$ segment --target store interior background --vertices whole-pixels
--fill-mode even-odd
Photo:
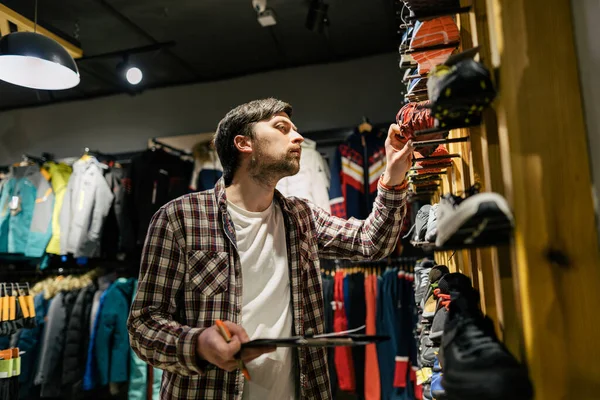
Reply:
[[[198,133],[214,132],[219,121],[232,107],[253,99],[272,96],[280,98],[292,104],[294,108],[293,120],[302,133],[339,128],[351,128],[359,124],[363,115],[369,117],[373,123],[392,122],[402,103],[402,82],[396,54],[390,53],[339,63],[303,67],[259,74],[223,81],[151,90],[135,96],[123,94],[82,101],[0,112],[0,166],[16,162],[15,156],[24,153],[39,155],[43,152],[53,153],[57,157],[73,157],[82,154],[85,147],[107,153],[131,152],[145,149],[149,138]]]
[[[374,124],[393,122],[403,99],[402,71],[398,68],[397,36],[392,1],[328,1],[330,24],[327,34],[309,31],[305,25],[310,2],[269,0],[266,5],[276,11],[277,26],[261,28],[251,1],[165,2],[156,1],[132,2],[100,1],[72,2],[72,9],[42,1],[38,4],[40,25],[45,21],[68,35],[78,34],[85,57],[154,44],[151,39],[122,18],[127,18],[158,42],[175,41],[175,46],[158,51],[131,55],[130,60],[139,64],[145,74],[141,93],[133,95],[126,93],[132,88],[121,80],[115,69],[120,57],[106,58],[78,62],[83,79],[78,88],[50,93],[0,84],[0,166],[17,162],[20,154],[39,155],[46,151],[58,158],[79,156],[86,147],[106,153],[122,153],[145,150],[149,138],[214,132],[218,122],[231,107],[253,99],[274,96],[291,103],[294,108],[294,121],[303,133],[335,129],[351,129],[359,124],[364,115]],[[33,20],[34,1],[2,1],[5,5]]]

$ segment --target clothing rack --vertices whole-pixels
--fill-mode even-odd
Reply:
[[[111,159],[115,158],[114,157],[114,155],[109,154],[101,152],[97,150],[90,150],[88,147],[84,148],[84,154],[99,157],[103,157]]]
[[[409,266],[413,266],[417,262],[420,257],[387,257],[389,258],[378,260],[366,261],[356,261],[338,260],[334,260],[334,268],[336,269],[353,268],[361,266],[370,268],[377,267],[387,267],[398,266],[398,264]],[[326,267],[323,269],[332,269]]]
[[[154,145],[162,147],[171,150],[171,151],[179,153],[180,155],[193,156],[193,154],[189,152],[172,146],[164,143],[155,138],[152,138],[151,141]]]

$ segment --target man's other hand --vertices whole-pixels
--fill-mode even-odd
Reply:
[[[239,365],[236,356],[240,351],[242,344],[248,342],[249,338],[244,328],[226,320],[225,324],[231,333],[232,337],[229,343],[224,339],[216,325],[212,326],[201,333],[199,337],[196,350],[199,357],[220,368],[230,372],[236,370]],[[241,354],[242,361],[249,362],[263,354],[274,351],[275,347],[268,347],[266,348],[259,348],[245,349]]]

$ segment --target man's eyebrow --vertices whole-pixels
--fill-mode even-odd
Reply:
[[[274,124],[282,122],[286,124],[291,126],[295,131],[298,131],[298,129],[289,119],[282,116],[276,116],[274,119]]]

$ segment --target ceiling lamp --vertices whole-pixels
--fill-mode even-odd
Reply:
[[[117,66],[117,71],[119,75],[123,78],[131,85],[137,85],[141,82],[143,78],[143,74],[142,70],[133,64],[129,60],[129,55],[125,54],[122,61]]]
[[[143,74],[141,70],[139,68],[135,67],[129,67],[126,72],[126,78],[128,82],[132,85],[136,85],[140,83],[141,82],[143,78]]]
[[[64,47],[57,42],[43,35],[32,32],[15,32],[4,36],[0,40],[0,80],[28,88],[50,90],[63,90],[77,86],[81,80],[76,63]]]

